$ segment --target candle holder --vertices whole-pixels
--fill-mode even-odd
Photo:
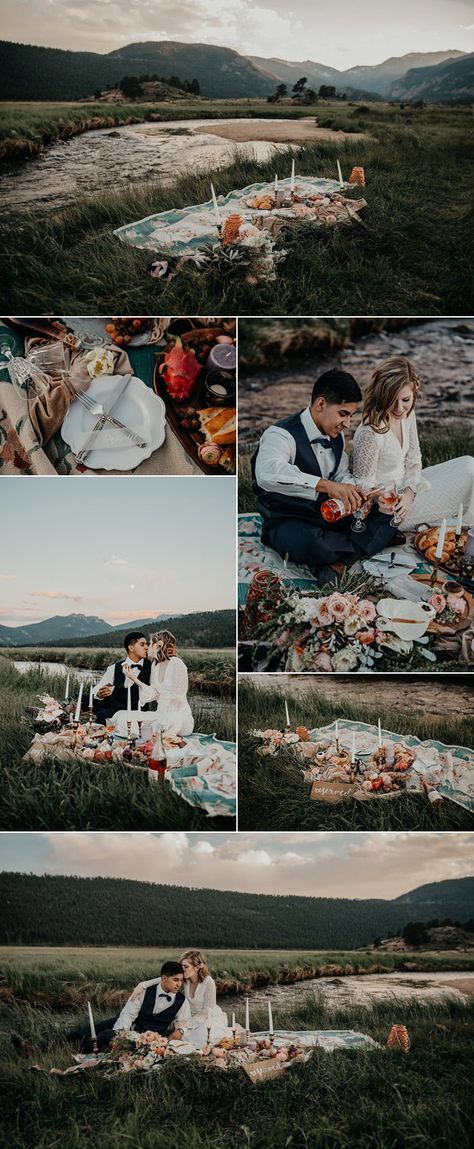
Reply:
[[[93,718],[93,707],[89,706],[89,711],[88,730],[90,731],[92,726]]]
[[[233,1044],[235,1047],[236,1042],[236,1026],[232,1027]]]
[[[207,1045],[210,1046],[211,1027],[208,1023],[207,1028]]]
[[[250,1043],[250,1029],[246,1029],[245,1032],[245,1044],[248,1046]]]
[[[92,1041],[92,1047],[94,1055],[99,1053],[99,1049],[96,1035]]]
[[[269,1033],[269,1039],[271,1048],[273,1048],[275,1037],[274,1033]]]
[[[439,568],[437,564],[433,569],[429,582],[432,589],[434,589],[438,580]]]
[[[131,748],[132,750],[135,742],[135,738],[132,734],[132,721],[127,719],[127,739],[130,750]]]

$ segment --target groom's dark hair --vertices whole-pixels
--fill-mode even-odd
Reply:
[[[126,651],[128,652],[129,647],[142,638],[147,637],[141,632],[135,631],[137,632],[131,632],[126,635],[124,639],[124,646]]]
[[[173,961],[166,961],[162,966],[160,972],[160,976],[171,976],[183,973],[183,968],[181,964],[177,962]]]
[[[362,400],[362,393],[354,377],[349,373],[339,369],[331,369],[320,376],[313,386],[311,404],[315,402],[317,398],[322,397],[329,403],[337,403],[346,402],[357,403]]]

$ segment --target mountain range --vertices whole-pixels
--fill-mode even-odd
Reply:
[[[154,618],[134,619],[114,627],[101,618],[81,614],[57,615],[39,622],[21,627],[0,626],[0,647],[51,646],[121,646],[128,631],[140,629],[157,629],[166,621],[172,622],[174,633],[179,643],[190,646],[211,648],[216,647],[229,647],[235,645],[235,613],[233,609],[208,612],[194,612],[187,614],[161,615]]]
[[[3,910],[0,932],[0,943],[10,945],[117,945],[182,947],[188,945],[219,948],[350,949],[371,944],[376,937],[392,932],[400,933],[408,921],[430,921],[434,918],[466,921],[474,917],[474,877],[443,881],[421,886],[393,900],[307,897],[256,894],[168,885],[114,878],[37,875],[3,871],[0,875],[0,894]]]
[[[431,82],[429,74],[440,66],[465,59],[471,61],[459,78],[461,86],[457,88],[457,73],[438,73],[431,94],[425,98],[442,101],[470,98],[472,91],[472,58],[455,49],[431,53],[410,53],[402,57],[392,57],[378,65],[353,67],[344,72],[311,60],[301,62],[242,55],[231,49],[215,45],[169,41],[151,41],[128,44],[107,54],[67,51],[0,40],[0,99],[17,100],[71,100],[91,97],[97,91],[109,87],[116,88],[125,75],[157,75],[164,77],[176,76],[181,80],[198,79],[203,96],[214,98],[264,98],[274,93],[277,83],[284,82],[291,86],[304,75],[308,85],[317,91],[322,84],[330,84],[350,97],[359,98],[367,94],[387,98],[412,98],[397,95],[399,84],[407,82],[408,88]],[[421,69],[426,73],[422,80],[417,77]]]

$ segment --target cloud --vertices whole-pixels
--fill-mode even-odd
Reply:
[[[239,854],[238,859],[239,863],[244,865],[261,866],[272,866],[272,859],[267,851],[261,850],[249,850]]]
[[[27,593],[28,597],[44,598],[48,599],[70,601],[77,603],[82,603],[85,601],[82,595],[73,595],[61,592],[43,591],[29,591]]]
[[[128,566],[132,565],[128,559],[117,556],[113,554],[108,558],[104,560],[104,565],[123,566]]]
[[[0,574],[0,581],[12,581],[16,580],[17,576],[18,575],[6,574]]]

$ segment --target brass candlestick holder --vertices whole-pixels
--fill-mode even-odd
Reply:
[[[211,1027],[208,1023],[207,1028],[207,1045],[210,1046]]]
[[[232,1027],[232,1032],[233,1044],[235,1047],[236,1041],[236,1026]]]
[[[131,720],[127,720],[127,738],[129,746],[131,749],[133,747],[132,728],[132,722]]]
[[[93,719],[93,707],[89,706],[89,711],[88,730],[90,731],[92,725]]]
[[[429,582],[431,588],[434,589],[438,580],[439,568],[436,564],[433,569]]]
[[[269,1033],[269,1039],[271,1047],[273,1048],[275,1037],[274,1033]]]

